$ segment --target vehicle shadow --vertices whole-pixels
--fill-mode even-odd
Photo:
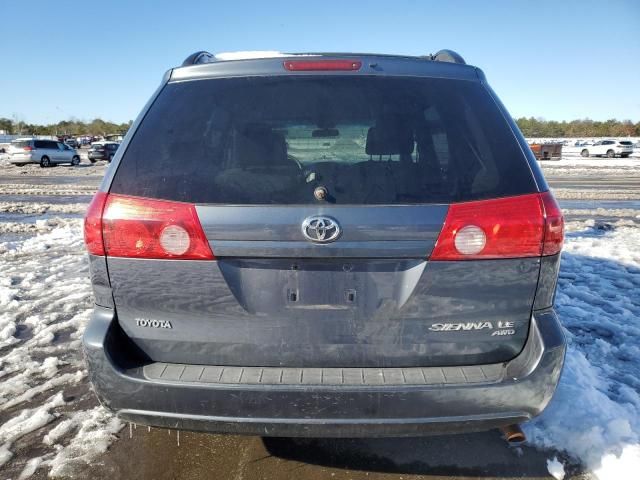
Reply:
[[[286,438],[263,438],[263,444],[270,454],[279,458],[311,464],[354,471],[418,475],[509,478],[550,478],[546,465],[546,459],[554,456],[527,446],[513,447],[506,442],[498,431],[476,433],[408,438],[355,439],[308,439]]]

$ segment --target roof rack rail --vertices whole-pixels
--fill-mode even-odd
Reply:
[[[207,51],[197,51],[190,55],[183,61],[182,66],[186,66],[193,65],[208,63],[215,61],[215,56]]]
[[[465,61],[460,54],[452,50],[444,49],[432,54],[419,57],[434,61],[453,63],[466,65]],[[218,61],[217,60],[216,56],[206,51],[197,51],[188,56],[183,62],[181,66],[186,66],[210,63]],[[368,54],[360,54],[354,53],[350,54],[342,53],[324,53],[289,54],[292,56],[303,55],[337,56],[338,55],[370,55]],[[395,55],[386,55],[390,57]]]
[[[443,49],[430,56],[433,61],[447,62],[451,63],[462,64],[466,64],[465,60],[463,59],[461,55],[456,52],[452,50],[447,49]]]

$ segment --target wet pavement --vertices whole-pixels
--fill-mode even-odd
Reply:
[[[386,439],[298,439],[225,436],[128,426],[120,432],[121,439],[113,445],[109,453],[84,471],[78,471],[78,478],[105,479],[239,479],[245,480],[270,479],[333,479],[337,480],[358,479],[384,480],[391,479],[552,479],[547,470],[546,461],[550,454],[526,447],[511,447],[502,439],[499,431],[460,435]],[[578,467],[570,478],[584,478]]]

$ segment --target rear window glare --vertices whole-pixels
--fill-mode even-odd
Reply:
[[[198,203],[227,204],[315,204],[314,190],[321,185],[327,189],[329,202],[339,204],[392,204],[447,203],[536,192],[532,175],[517,141],[492,98],[479,82],[430,78],[309,76],[283,77],[202,80],[167,84],[151,107],[126,150],[111,187],[113,193]]]

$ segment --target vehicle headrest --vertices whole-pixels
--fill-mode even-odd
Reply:
[[[276,132],[270,129],[262,128],[247,128],[241,134],[241,139],[237,144],[239,159],[240,163],[247,166],[253,165],[260,166],[280,164],[287,159],[287,149],[285,139],[281,132]]]
[[[371,155],[409,155],[413,153],[414,147],[413,131],[400,123],[392,122],[383,122],[369,128],[366,143],[366,154]]]

